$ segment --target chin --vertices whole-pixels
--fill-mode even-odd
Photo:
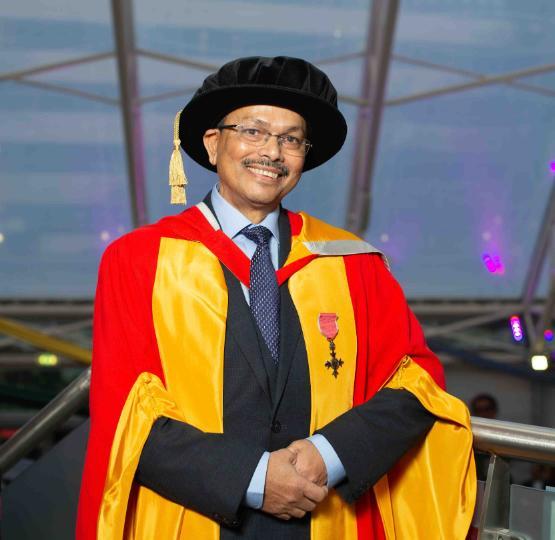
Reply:
[[[254,196],[247,199],[250,204],[254,207],[264,208],[269,207],[277,207],[281,201],[281,197],[254,197]]]

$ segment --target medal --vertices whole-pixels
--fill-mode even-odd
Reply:
[[[339,368],[343,365],[344,361],[336,356],[336,348],[334,340],[338,333],[339,329],[337,324],[338,316],[334,313],[319,313],[318,322],[319,329],[323,336],[328,340],[330,352],[330,359],[325,362],[325,367],[328,369],[332,369],[332,375],[337,379]]]

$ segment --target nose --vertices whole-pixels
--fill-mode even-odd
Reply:
[[[258,152],[260,156],[264,156],[273,161],[280,160],[282,159],[282,149],[280,144],[276,135],[270,135],[265,143],[259,148]]]

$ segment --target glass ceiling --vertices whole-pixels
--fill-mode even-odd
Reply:
[[[553,63],[555,2],[542,0],[403,0],[400,4],[373,179],[370,225],[364,236],[388,255],[398,278],[411,298],[512,298],[519,297],[553,179],[548,164],[555,159],[555,67]],[[52,0],[47,3],[8,2],[0,17],[0,75],[85,57],[90,61],[58,69],[26,74],[25,79],[0,79],[0,298],[87,298],[93,296],[99,256],[110,241],[132,228],[121,111],[118,106],[119,88],[109,1]],[[168,204],[167,174],[173,117],[210,71],[166,62],[146,54],[151,52],[216,66],[238,56],[288,54],[317,62],[331,77],[341,96],[360,97],[371,2],[359,0],[161,2],[135,0],[134,7],[149,220],[180,210]],[[358,107],[343,99],[339,104],[349,123],[349,137],[339,156],[307,175],[285,203],[289,208],[305,210],[340,226],[345,226]],[[186,159],[190,202],[198,202],[215,182],[215,176]],[[426,93],[470,83],[475,87],[446,90],[431,96]],[[496,260],[500,270],[491,274],[483,263]],[[507,81],[488,81],[488,77],[512,74]]]

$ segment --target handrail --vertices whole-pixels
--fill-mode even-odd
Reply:
[[[555,465],[555,429],[525,424],[475,417],[471,417],[474,440],[474,449],[505,457],[514,458]]]
[[[88,368],[73,381],[49,403],[25,424],[7,441],[0,448],[0,475],[4,473],[36,447],[38,443],[53,432],[73,414],[85,405],[88,398],[90,383],[90,368]]]
[[[38,348],[57,354],[58,354],[85,364],[90,365],[92,356],[91,350],[87,349],[37,330],[13,320],[4,317],[0,317],[0,332],[33,345]]]
[[[501,456],[551,464],[555,464],[555,429],[518,423],[475,417],[471,417],[474,440],[473,449]],[[45,437],[51,433],[68,418],[85,404],[88,397],[90,382],[90,368],[88,368],[53,400],[23,426],[6,442],[0,448],[0,475],[7,471],[29,452]]]

